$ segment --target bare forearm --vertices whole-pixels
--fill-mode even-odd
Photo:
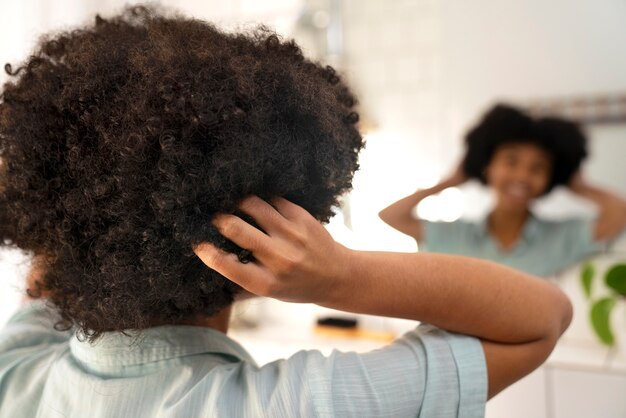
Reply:
[[[429,196],[440,192],[457,184],[450,180],[446,180],[429,189],[420,190],[396,202],[379,212],[379,218],[392,227],[414,238],[418,241],[421,241],[423,232],[419,219],[414,218],[412,212],[414,208],[424,199]]]
[[[253,263],[240,263],[236,256],[224,252],[207,243],[195,247],[196,254],[209,266],[253,293],[292,302],[308,302],[340,310],[424,321],[447,330],[470,335],[498,343],[515,344],[547,340],[553,343],[570,322],[571,308],[569,301],[558,288],[544,281],[493,262],[466,257],[427,253],[402,253],[354,251],[336,243],[324,228],[302,208],[284,199],[275,199],[274,207],[256,197],[249,197],[240,206],[242,210],[252,216],[267,233],[260,231],[235,215],[221,215],[213,221],[220,233],[242,247],[251,250],[258,259]]]
[[[568,300],[559,289],[550,284],[525,274],[491,262],[464,257],[433,254],[414,254],[351,252],[348,274],[359,279],[351,281],[352,285],[344,290],[346,297],[335,299],[333,308],[370,314],[404,318],[422,321],[452,331],[462,333],[497,342],[510,343],[521,343],[538,340],[550,336],[558,336],[566,328],[571,316],[571,307]]]
[[[447,182],[443,182],[435,186],[427,189],[419,190],[408,196],[395,202],[379,212],[379,216],[385,221],[388,219],[392,220],[399,217],[407,217],[411,216],[411,212],[416,205],[428,196],[438,193],[449,187]]]

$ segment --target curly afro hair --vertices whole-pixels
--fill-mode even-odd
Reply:
[[[587,140],[577,124],[560,118],[548,117],[534,119],[520,110],[505,104],[497,104],[487,112],[479,123],[467,133],[465,138],[467,149],[462,165],[465,172],[470,178],[475,178],[486,184],[484,171],[490,162],[495,151],[501,145],[511,143],[531,143],[545,150],[552,159],[552,174],[544,194],[550,192],[555,186],[567,184],[587,156]]]
[[[106,20],[97,15],[93,25],[43,37],[34,52],[19,68],[4,66],[11,79],[4,84],[0,98],[0,239],[3,247],[18,247],[44,260],[45,267],[36,292],[45,292],[61,314],[60,328],[75,326],[91,342],[107,331],[144,328],[161,323],[175,323],[200,315],[211,315],[229,305],[240,288],[206,266],[192,253],[192,246],[207,240],[231,252],[244,251],[222,237],[210,223],[216,212],[237,213],[237,203],[251,193],[265,199],[282,196],[302,206],[321,222],[327,222],[340,195],[349,190],[363,140],[356,126],[355,99],[333,69],[306,60],[298,46],[263,27],[240,33],[226,33],[206,22],[142,6],[123,9],[122,14]]]

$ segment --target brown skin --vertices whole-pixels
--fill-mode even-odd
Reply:
[[[43,264],[44,258],[41,256],[35,256],[31,263],[31,267],[27,275],[26,280],[26,291],[22,298],[22,302],[24,303],[33,299],[46,298],[49,296],[48,292],[38,290],[37,282],[40,282],[43,272],[44,267]]]
[[[553,164],[548,153],[532,143],[513,143],[500,146],[495,152],[485,171],[488,186],[496,193],[496,204],[488,219],[488,226],[490,234],[499,245],[502,251],[510,251],[518,242],[523,230],[524,225],[530,214],[530,206],[534,200],[543,195],[547,187]],[[612,192],[594,186],[585,181],[582,175],[579,171],[568,184],[570,191],[596,204],[599,209],[599,215],[594,228],[594,239],[600,241],[613,239],[626,228],[626,200]],[[422,223],[411,215],[413,208],[426,197],[440,192],[449,187],[455,187],[464,183],[467,179],[459,165],[454,173],[432,188],[417,191],[382,210],[379,215],[382,220],[394,228],[412,237],[420,243],[423,239]]]
[[[199,315],[189,320],[178,323],[177,325],[188,325],[204,327],[214,329],[226,334],[228,330],[231,313],[232,309],[232,304],[219,312],[215,315],[209,317],[205,316]]]

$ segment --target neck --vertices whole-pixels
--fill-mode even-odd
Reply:
[[[191,318],[181,321],[175,323],[175,325],[188,325],[204,327],[214,329],[226,334],[228,331],[232,305],[231,304],[214,315],[210,316],[197,315]],[[162,324],[155,323],[153,326]]]
[[[513,210],[505,207],[497,206],[490,214],[488,218],[488,229],[490,234],[498,243],[502,249],[507,250],[513,247],[518,241],[522,233],[525,224],[530,214],[530,212],[527,207]]]
[[[490,224],[506,227],[508,229],[515,227],[522,227],[530,215],[530,211],[528,207],[515,208],[505,207],[501,205],[497,205],[492,211],[489,216]]]

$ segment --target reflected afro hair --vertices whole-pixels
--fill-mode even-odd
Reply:
[[[61,327],[75,326],[93,341],[106,331],[145,328],[157,323],[175,323],[199,315],[211,315],[230,304],[240,288],[200,262],[191,248],[204,240],[233,252],[241,250],[223,238],[210,223],[217,212],[235,213],[238,202],[252,193],[266,199],[282,196],[302,206],[321,222],[328,221],[340,195],[349,190],[363,141],[356,127],[355,99],[333,69],[308,61],[294,41],[285,41],[263,26],[245,33],[224,33],[208,23],[141,6],[125,9],[122,14],[107,20],[97,16],[94,25],[42,38],[34,53],[18,68],[4,67],[13,80],[4,84],[0,104],[0,236],[3,246],[19,247],[45,260],[44,274],[38,284],[62,314]]]
[[[478,179],[485,185],[484,170],[490,162],[494,153],[499,146],[510,143],[530,143],[538,146],[546,151],[550,156],[553,164],[552,175],[545,193],[551,191],[555,186],[567,184],[572,176],[576,172],[587,155],[587,141],[578,125],[567,120],[551,117],[535,119],[515,108],[507,105],[498,104],[486,113],[478,125],[471,129],[465,137],[467,149],[463,162],[463,168],[468,177]]]

